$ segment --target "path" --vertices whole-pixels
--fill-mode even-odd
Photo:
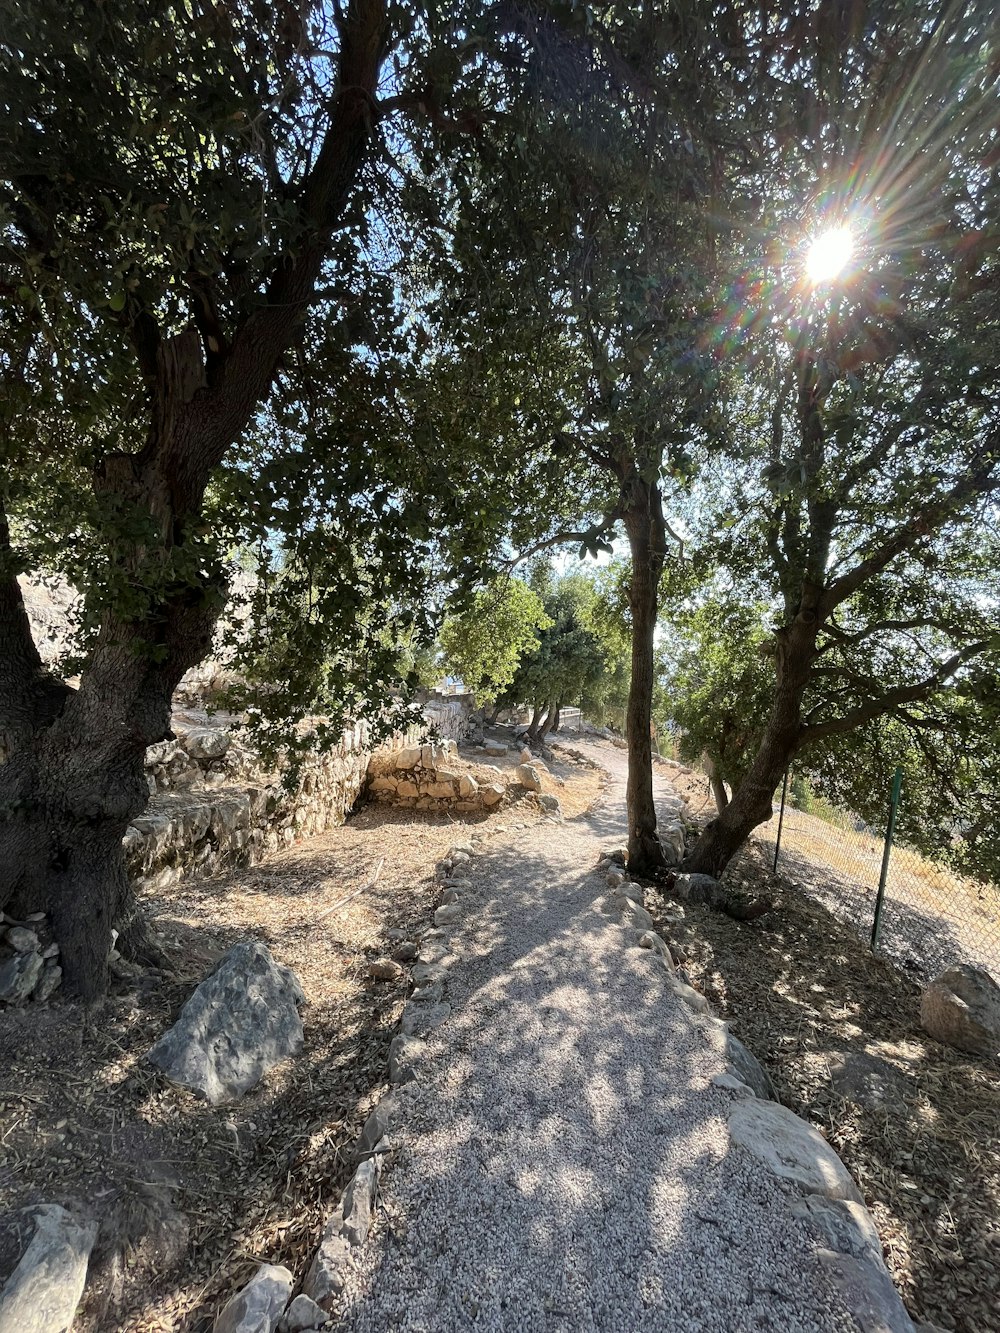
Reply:
[[[565,1333],[571,1330],[727,1333],[764,1329],[821,1333],[858,1329],[815,1257],[816,1240],[791,1210],[792,1197],[755,1157],[731,1144],[726,1122],[736,1095],[710,1083],[724,1068],[717,1021],[695,1017],[668,988],[659,960],[631,944],[617,916],[605,911],[609,889],[595,867],[599,853],[620,843],[624,824],[624,754],[603,746],[594,756],[615,772],[597,813],[565,825],[544,824],[522,834],[520,844],[488,847],[461,868],[471,882],[459,925],[450,928],[456,961],[448,975],[449,1017],[433,1031],[419,1081],[405,1086],[405,1122],[392,1139],[399,1149],[383,1173],[377,1219],[340,1304],[337,1327],[355,1333],[448,1333],[462,1329]]]

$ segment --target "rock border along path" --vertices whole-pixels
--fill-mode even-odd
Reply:
[[[821,1137],[784,1107],[756,1098],[747,1081],[766,1094],[767,1078],[698,994],[679,979],[667,943],[652,932],[639,888],[599,861],[624,828],[624,756],[603,747],[592,755],[613,771],[611,785],[596,813],[569,825],[543,824],[474,856],[470,845],[454,852],[434,930],[424,937],[411,996],[390,1058],[396,1084],[366,1126],[357,1181],[365,1200],[361,1227],[346,1227],[347,1196],[326,1238],[331,1262],[317,1285],[318,1255],[304,1287],[351,1333],[450,1333],[450,1329],[615,1331],[838,1333],[842,1330],[911,1333],[913,1327],[883,1265],[877,1236],[850,1174]],[[368,1225],[381,1167],[378,1207]]]

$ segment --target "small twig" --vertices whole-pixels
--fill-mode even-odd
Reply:
[[[369,889],[373,888],[377,882],[384,864],[384,856],[379,862],[372,877],[369,881],[316,916],[317,921],[337,911]]]

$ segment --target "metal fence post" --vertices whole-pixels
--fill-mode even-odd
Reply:
[[[901,767],[897,767],[893,782],[881,869],[875,907],[871,938],[871,948],[873,952],[876,950],[879,940],[887,877],[893,840],[895,822],[900,798],[903,773]]]
[[[789,777],[789,769],[786,768],[783,781],[781,801],[779,815],[779,820],[776,837],[776,842],[772,869],[772,873],[776,873],[777,869],[787,794]]]

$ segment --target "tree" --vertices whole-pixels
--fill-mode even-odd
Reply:
[[[148,799],[142,764],[145,748],[168,735],[171,694],[184,673],[207,653],[227,594],[227,554],[242,542],[258,547],[262,572],[281,566],[284,578],[260,578],[253,608],[282,611],[288,628],[273,640],[295,681],[289,693],[301,714],[312,696],[346,709],[367,698],[397,659],[388,622],[413,623],[434,549],[448,555],[447,526],[470,512],[469,493],[450,477],[444,436],[435,451],[407,452],[421,418],[420,347],[401,300],[407,246],[399,158],[431,160],[437,141],[476,130],[484,67],[470,29],[375,0],[336,5],[160,4],[153,0],[65,5],[33,0],[5,9],[0,49],[4,157],[0,202],[0,370],[3,376],[0,494],[0,789],[0,905],[49,911],[69,984],[89,1000],[105,989],[111,926],[122,929],[121,947],[138,953],[144,942],[124,873],[121,836]],[[83,592],[75,687],[45,671],[29,632],[17,575],[58,568]],[[485,518],[470,530],[462,568],[468,575],[493,542]],[[399,56],[387,81],[382,67],[392,46]]]
[[[465,610],[446,619],[440,634],[440,644],[448,668],[458,674],[480,703],[492,703],[510,686],[524,657],[539,649],[539,633],[552,625],[538,593],[520,579],[497,579],[488,587],[478,592]]]
[[[814,116],[798,180],[790,173],[788,188],[823,193],[836,220],[855,228],[859,253],[855,266],[833,287],[789,280],[773,257],[768,290],[787,292],[785,302],[746,315],[755,328],[756,368],[744,391],[743,462],[732,456],[723,475],[748,501],[748,511],[719,514],[718,560],[765,583],[775,616],[767,643],[774,672],[769,711],[757,746],[733,800],[705,832],[685,862],[684,869],[719,874],[754,827],[770,816],[773,793],[793,755],[888,718],[917,738],[943,726],[950,709],[995,662],[998,627],[996,599],[980,595],[995,543],[984,538],[996,520],[992,496],[1000,485],[997,269],[995,126],[996,69],[994,24],[986,8],[971,4],[925,15],[888,9],[858,30],[816,35],[812,48]]]

